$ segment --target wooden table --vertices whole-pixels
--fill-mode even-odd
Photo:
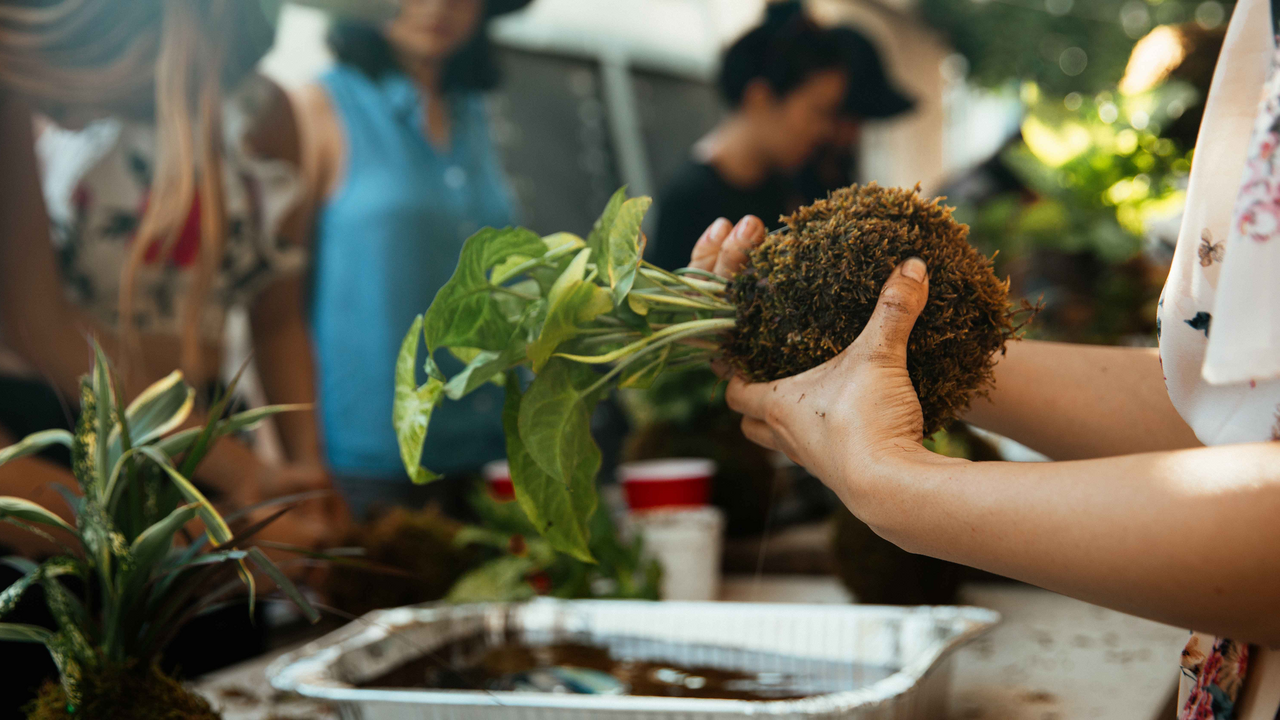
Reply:
[[[1177,660],[1187,632],[1104,609],[1035,588],[1015,584],[969,585],[962,590],[962,602],[1001,611],[1005,621],[987,636],[960,650],[955,660],[950,720],[1153,720],[1177,678]],[[223,711],[226,720],[334,720],[337,716],[320,704],[275,697],[265,678],[265,668],[289,647],[204,677],[195,686]],[[850,596],[834,578],[796,576],[726,577],[721,597],[733,601],[828,603],[849,602]]]

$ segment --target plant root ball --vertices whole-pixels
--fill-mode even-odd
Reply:
[[[209,702],[155,666],[140,667],[135,664],[121,665],[109,663],[100,668],[86,670],[80,682],[81,702],[73,710],[62,685],[50,679],[42,686],[37,697],[24,708],[29,720],[86,720],[98,718],[116,720],[221,720],[221,714],[213,710]]]
[[[731,283],[728,295],[737,308],[736,325],[723,348],[727,360],[750,380],[761,382],[792,376],[828,361],[857,339],[873,312],[883,284],[897,265],[915,255],[924,260],[929,269],[929,299],[909,338],[907,366],[922,407],[926,438],[965,411],[974,392],[984,392],[991,385],[995,355],[1017,331],[1008,298],[1008,283],[996,279],[991,262],[967,242],[968,227],[953,220],[950,208],[922,198],[918,189],[883,188],[872,183],[841,189],[785,218],[786,228],[770,236],[750,253],[747,266]]]

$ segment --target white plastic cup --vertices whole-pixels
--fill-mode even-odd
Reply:
[[[667,507],[629,513],[630,526],[643,537],[646,554],[658,561],[662,567],[661,597],[665,600],[710,601],[719,599],[721,572],[720,568],[725,520],[721,510],[712,506],[695,507]]]

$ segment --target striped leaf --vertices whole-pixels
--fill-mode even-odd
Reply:
[[[53,637],[54,633],[42,627],[26,624],[0,623],[0,641],[34,643],[46,644]]]
[[[0,466],[22,457],[37,453],[55,445],[60,445],[70,448],[74,437],[66,430],[55,429],[35,433],[28,436],[21,441],[0,450]]]
[[[0,496],[0,519],[13,518],[24,521],[54,527],[75,534],[75,529],[65,522],[59,516],[36,503],[22,498],[7,496]]]
[[[216,544],[224,543],[232,537],[232,533],[223,518],[204,495],[185,477],[174,468],[172,462],[163,452],[152,446],[144,446],[135,449],[150,458],[162,469],[187,501],[198,506],[198,514],[206,526],[206,530]]]

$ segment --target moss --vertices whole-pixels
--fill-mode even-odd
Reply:
[[[107,665],[97,670],[85,673],[81,680],[82,703],[72,710],[61,684],[50,680],[43,685],[37,697],[25,709],[29,720],[217,720],[223,716],[213,710],[208,702],[154,665],[143,671],[138,671],[134,665]]]
[[[737,308],[737,325],[724,347],[726,359],[754,381],[769,381],[794,375],[826,362],[853,342],[869,320],[884,282],[896,266],[913,255],[924,259],[930,271],[930,298],[909,339],[908,370],[923,410],[926,437],[966,410],[974,392],[983,392],[991,383],[995,356],[1016,333],[1015,312],[1008,300],[1008,283],[996,278],[990,261],[967,242],[968,227],[953,220],[950,208],[922,198],[917,189],[883,188],[873,183],[839,190],[783,219],[787,226],[752,251],[747,266],[730,285],[730,298]]]
[[[350,564],[333,564],[325,580],[325,592],[334,607],[354,615],[360,615],[375,609],[395,607],[442,599],[453,585],[474,563],[472,554],[454,545],[453,538],[461,525],[433,508],[417,511],[395,508],[369,523],[356,527],[344,544],[364,548],[366,552],[363,559],[397,572]]]

